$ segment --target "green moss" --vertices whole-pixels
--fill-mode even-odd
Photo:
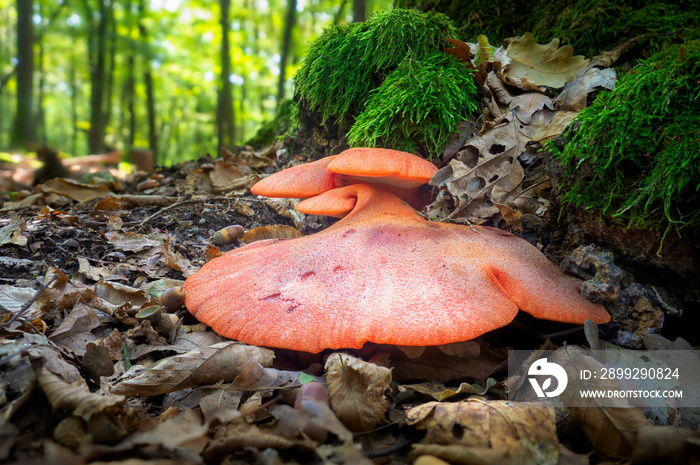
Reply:
[[[565,166],[564,180],[568,189],[563,197],[565,201],[595,209],[637,227],[648,228],[662,227],[679,229],[700,226],[700,118],[700,39],[681,45],[672,45],[640,63],[622,77],[613,91],[601,93],[589,108],[582,111],[577,118],[580,126],[562,152],[555,151],[554,157]]]
[[[378,13],[362,23],[330,27],[312,46],[295,78],[296,97],[302,108],[322,112],[322,125],[330,121],[342,124],[353,124],[356,117],[360,127],[353,129],[353,140],[359,144],[380,144],[391,149],[394,143],[404,147],[408,138],[418,137],[418,144],[427,148],[429,154],[436,155],[443,147],[445,138],[442,133],[455,130],[458,120],[474,109],[476,104],[463,104],[466,97],[478,102],[470,75],[464,71],[458,72],[452,58],[446,59],[442,50],[445,46],[442,38],[456,38],[456,30],[448,18],[440,13],[420,13],[414,10],[395,9]],[[401,100],[403,105],[393,108],[397,115],[388,115],[388,109],[377,102],[378,95],[386,96],[391,86],[404,86],[408,81],[395,73],[410,72],[409,66],[399,66],[408,59],[414,68],[425,61],[420,76],[438,81],[450,95],[431,101],[421,96],[411,99],[396,97],[393,101]],[[421,130],[418,122],[423,124],[425,132],[439,127],[439,134],[416,136]],[[456,100],[452,90],[461,86],[467,96]],[[411,127],[407,130],[387,125],[408,122]],[[431,86],[429,82],[418,83],[414,77],[413,84],[422,88]],[[459,102],[459,107],[440,106]],[[435,88],[432,95],[439,95],[439,88]],[[441,127],[446,122],[451,123],[450,127]],[[383,85],[390,75],[391,82]],[[368,110],[372,115],[363,115]]]
[[[274,118],[270,121],[264,123],[252,138],[246,141],[246,145],[252,146],[255,148],[259,148],[267,146],[273,143],[277,138],[289,133],[293,132],[298,124],[298,110],[296,104],[290,99],[283,101],[280,105]]]
[[[476,0],[469,2],[450,0],[395,0],[395,6],[407,8],[414,7],[424,11],[436,11],[446,14],[464,34],[462,40],[474,42],[478,34],[484,34],[495,44],[501,43],[503,39],[521,35],[525,32],[531,32],[538,43],[545,43],[556,37],[574,48],[575,53],[590,57],[615,47],[630,38],[647,34],[667,33],[681,29],[688,30],[695,28],[700,24],[700,11],[697,0],[668,0],[664,1],[638,0],[620,2],[616,0],[504,0],[496,3],[491,0]]]
[[[459,123],[478,111],[479,92],[465,67],[446,54],[432,55],[421,62],[410,53],[397,68],[387,77],[368,102],[365,110],[357,118],[347,137],[351,146],[390,147],[400,150],[433,154],[439,154],[446,145],[452,131]]]

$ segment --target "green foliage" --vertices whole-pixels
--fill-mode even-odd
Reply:
[[[681,45],[673,45],[641,62],[622,77],[613,91],[601,93],[589,108],[582,111],[577,119],[580,126],[562,152],[555,151],[554,155],[565,167],[564,178],[568,188],[563,200],[576,204],[594,208],[606,214],[625,220],[631,225],[644,228],[663,226],[677,228],[700,226],[700,151],[697,146],[700,136],[700,85],[700,39]]]
[[[410,152],[417,152],[420,146],[429,154],[437,154],[445,147],[452,131],[458,123],[467,119],[471,114],[478,111],[479,92],[466,68],[447,54],[435,54],[420,62],[410,53],[394,72],[390,73],[367,103],[365,111],[358,116],[348,135],[349,144],[353,146],[389,147]]]
[[[412,10],[392,10],[378,13],[365,22],[333,27],[327,30],[311,47],[295,78],[296,94],[314,110],[322,111],[324,123],[332,117],[340,121],[362,112],[372,90],[382,82],[385,76],[396,68],[411,51],[417,60],[422,60],[441,51],[441,38],[454,38],[455,30],[448,18],[440,14],[428,13],[422,14]]]

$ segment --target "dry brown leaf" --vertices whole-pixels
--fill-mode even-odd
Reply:
[[[111,393],[133,396],[152,396],[171,392],[199,385],[211,385],[220,382],[231,382],[240,374],[251,358],[255,358],[264,366],[270,366],[274,356],[271,350],[250,346],[233,341],[228,341],[192,351],[187,353],[166,358],[149,367],[135,366],[128,372],[115,381],[110,388]]]
[[[474,223],[482,222],[500,211],[492,202],[493,191],[496,186],[500,187],[506,196],[520,188],[525,173],[516,158],[524,149],[529,138],[510,122],[505,122],[482,135],[469,141],[459,153],[458,157],[437,172],[430,181],[430,185],[446,190],[453,199],[455,206],[448,218],[465,218]],[[428,215],[432,217],[441,216],[445,198],[439,198],[434,203],[427,207]],[[505,204],[505,198],[498,198],[499,203]]]
[[[498,383],[493,378],[489,378],[483,387],[476,383],[471,384],[467,383],[461,383],[459,387],[454,389],[447,387],[441,383],[435,382],[429,382],[399,386],[399,391],[411,391],[420,393],[431,397],[437,401],[442,402],[456,395],[465,394],[469,394],[484,395],[489,389]]]
[[[0,229],[0,246],[8,244],[13,244],[22,247],[26,246],[28,238],[21,234],[26,227],[26,223],[19,218],[12,218],[7,224]]]
[[[34,369],[37,380],[53,409],[57,411],[64,410],[72,411],[74,415],[87,417],[111,407],[124,405],[126,401],[124,397],[117,395],[101,395],[90,392],[84,380],[80,378],[72,383],[70,383],[58,375],[53,373],[40,364],[36,364]]]
[[[441,39],[446,42],[454,46],[450,48],[445,48],[442,50],[453,56],[461,63],[465,63],[471,60],[471,56],[473,55],[472,48],[475,44],[469,44],[459,40],[453,39]]]
[[[366,431],[372,429],[384,415],[390,401],[387,395],[390,390],[391,370],[381,367],[346,354],[334,353],[328,357],[325,365],[328,390],[331,408],[342,422],[351,430],[360,431]]]
[[[179,272],[186,278],[198,271],[199,267],[192,265],[188,259],[178,252],[173,249],[173,245],[168,234],[166,238],[163,248],[164,264],[170,268]]]
[[[98,198],[106,197],[112,193],[106,186],[98,186],[83,184],[69,179],[59,178],[54,178],[42,184],[40,188],[45,194],[55,194],[66,197],[70,199],[82,202]]]
[[[73,308],[57,329],[51,334],[50,339],[55,342],[58,346],[69,350],[80,356],[85,355],[87,345],[98,340],[98,336],[94,335],[91,331],[100,326],[103,322],[95,314],[91,307],[83,303],[78,303]]]
[[[586,107],[587,103],[588,94],[600,88],[611,90],[614,89],[616,82],[616,73],[614,68],[608,68],[602,69],[594,67],[588,67],[579,74],[574,81],[566,85],[563,91],[553,100],[558,110],[579,112]]]
[[[573,49],[569,46],[559,47],[559,39],[555,38],[549,43],[545,45],[535,43],[533,37],[530,33],[526,33],[512,42],[507,47],[507,57],[497,54],[496,59],[500,61],[501,69],[500,75],[504,82],[526,90],[539,90],[537,86],[544,86],[552,88],[562,88],[566,82],[573,81],[584,68],[588,67],[589,61],[582,56],[573,56]]]
[[[295,441],[290,440],[277,435],[265,432],[255,426],[240,422],[233,425],[227,428],[208,444],[202,455],[204,459],[208,462],[220,455],[250,448],[261,450],[270,448],[280,450],[291,448],[296,444]]]
[[[172,344],[161,346],[151,346],[144,344],[136,344],[128,346],[128,352],[131,360],[137,360],[146,355],[153,354],[158,352],[169,355],[173,353],[181,354],[200,349],[204,349],[211,346],[228,341],[228,340],[211,331],[198,331],[185,334],[179,334]]]
[[[295,385],[302,385],[298,378],[303,374],[300,372],[288,371],[271,368],[263,367],[258,359],[254,358],[250,358],[249,360],[231,384],[233,388],[246,390],[275,389],[287,387]]]
[[[165,243],[167,236],[160,233],[152,233],[148,235],[144,235],[129,231],[124,232],[109,232],[105,233],[105,236],[112,245],[118,250],[128,252],[138,252],[143,250],[161,246]]]
[[[426,430],[425,443],[452,446],[458,445],[476,449],[490,448],[497,451],[506,451],[509,457],[528,457],[532,463],[557,463],[559,443],[556,433],[555,417],[553,409],[541,403],[494,401],[465,401],[454,403],[429,402],[410,409],[407,413],[407,422],[419,429]],[[444,458],[438,454],[431,454]]]
[[[571,421],[577,423],[581,423],[583,430],[596,452],[604,456],[619,457],[627,457],[632,453],[638,442],[638,435],[640,428],[650,425],[644,414],[639,410],[634,408],[627,408],[593,407],[570,407]]]
[[[112,276],[112,272],[107,267],[99,265],[100,266],[92,266],[87,258],[82,257],[78,257],[79,270],[78,271],[81,275],[90,280],[96,281],[100,281],[108,279]]]
[[[554,110],[554,105],[551,99],[542,93],[536,92],[529,92],[517,96],[510,101],[508,110],[513,111],[520,122],[528,125],[532,122],[533,114],[538,111],[545,109]]]
[[[547,140],[562,134],[570,124],[573,119],[579,114],[575,111],[570,111],[558,110],[551,121],[547,124],[539,127],[532,137],[533,141],[539,142]]]

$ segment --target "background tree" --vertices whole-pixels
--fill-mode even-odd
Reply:
[[[35,140],[35,116],[33,107],[34,83],[34,49],[33,0],[17,0],[17,55],[16,78],[17,83],[16,90],[16,110],[12,132],[11,147],[22,147]]]
[[[220,0],[221,15],[220,20],[222,36],[220,53],[221,65],[220,86],[218,98],[217,115],[217,127],[218,143],[219,147],[233,147],[235,140],[235,124],[233,102],[231,79],[231,58],[229,38],[230,28],[229,24],[230,12],[230,0]]]
[[[221,5],[222,0],[55,0],[0,0],[0,155],[16,137],[15,126],[34,122],[41,110],[40,134],[52,148],[75,155],[100,152],[109,148],[127,150],[131,147],[150,148],[156,152],[160,163],[168,164],[208,153],[217,154],[221,132],[223,145],[243,144],[253,137],[264,122],[274,120],[279,99],[289,96],[292,80],[310,43],[335,21],[353,22],[352,3],[348,0],[343,8],[333,0],[306,2],[288,0],[226,0],[227,5]],[[22,53],[32,54],[33,76],[30,80],[16,76]],[[367,12],[390,7],[391,0],[370,0]],[[33,40],[18,40],[20,7],[24,19],[21,34],[27,36],[27,27],[33,29]],[[36,134],[31,132],[21,140],[37,142]],[[227,6],[228,14],[222,15],[221,6]],[[25,149],[25,143],[16,142],[18,148]],[[33,100],[28,107],[26,94]]]

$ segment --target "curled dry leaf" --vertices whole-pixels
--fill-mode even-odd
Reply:
[[[201,385],[210,385],[221,381],[226,382],[231,382],[240,374],[251,358],[255,358],[261,365],[270,367],[274,356],[271,350],[255,347],[232,341],[228,341],[192,351],[187,353],[166,358],[149,367],[136,366],[115,381],[110,389],[111,393],[134,396],[151,396],[163,394],[190,387]]]
[[[556,433],[554,409],[541,403],[518,403],[503,401],[482,402],[465,401],[454,403],[430,402],[410,409],[407,413],[408,424],[426,430],[425,443],[449,446],[460,445],[472,449],[492,449],[496,451],[506,451],[510,457],[528,457],[531,463],[557,463],[559,443]]]
[[[366,431],[372,429],[383,416],[390,402],[386,394],[390,391],[391,371],[387,368],[378,366],[347,354],[333,353],[327,360],[325,365],[328,390],[331,408],[342,422],[349,428],[356,431]]]

